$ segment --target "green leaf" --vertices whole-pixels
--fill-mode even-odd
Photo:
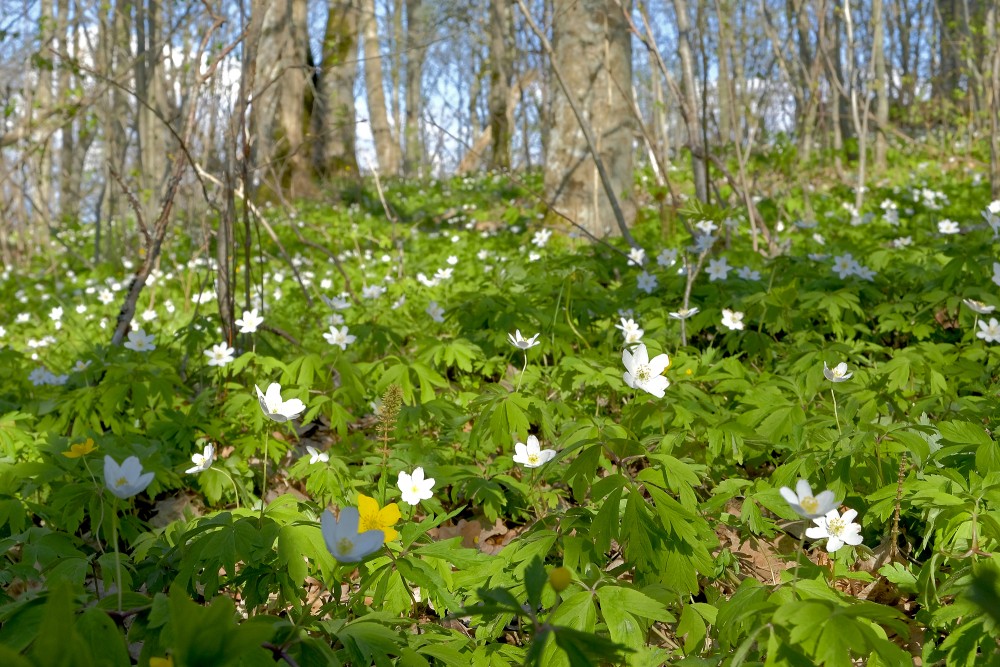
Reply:
[[[597,592],[602,613],[613,641],[636,650],[645,643],[645,636],[648,624],[637,619],[659,620],[665,622],[672,622],[676,620],[660,602],[637,590],[621,586],[602,586]]]

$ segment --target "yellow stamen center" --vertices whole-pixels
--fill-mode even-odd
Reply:
[[[841,518],[836,518],[828,521],[827,526],[827,531],[830,535],[839,537],[847,527],[847,525]]]
[[[127,485],[128,481],[126,477],[122,476],[115,482],[115,486],[117,487],[121,487]]]
[[[815,498],[811,496],[807,496],[800,501],[800,505],[806,512],[810,514],[814,514],[818,511],[819,507],[819,503]]]
[[[350,553],[354,549],[353,541],[346,537],[340,539],[337,543],[337,552],[342,555]]]

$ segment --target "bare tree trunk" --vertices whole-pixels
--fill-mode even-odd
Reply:
[[[166,133],[162,124],[165,113],[165,85],[163,81],[163,68],[160,58],[159,32],[160,28],[159,16],[160,4],[154,0],[137,0],[135,4],[135,22],[137,50],[135,65],[136,97],[137,101],[136,116],[138,143],[138,170],[140,200],[145,220],[155,219],[166,172]]]
[[[843,95],[841,91],[844,82],[841,72],[840,31],[837,6],[834,2],[830,8],[830,20],[827,21],[828,37],[826,41],[828,47],[826,61],[827,67],[829,116],[831,121],[830,126],[832,149],[836,171],[840,173],[843,168],[843,143],[844,137],[843,130],[842,105]]]
[[[517,0],[520,10],[548,53],[553,74],[560,85],[561,93],[553,98],[554,124],[546,157],[545,189],[548,202],[598,239],[616,233],[635,244],[627,229],[634,215],[634,205],[627,199],[624,208],[617,198],[632,189],[634,130],[630,102],[626,96],[631,95],[631,34],[617,0],[581,0],[565,7],[556,25],[551,45],[534,22],[522,0]],[[618,222],[617,230],[610,223],[610,219]],[[594,162],[585,159],[589,151]]]
[[[29,110],[37,109],[43,111],[50,110],[54,103],[52,74],[54,63],[51,51],[55,46],[55,16],[53,0],[42,0],[40,7],[39,24],[39,57],[44,64],[39,68],[37,85],[35,89],[33,102],[29,92],[26,96],[30,102],[26,105]],[[49,212],[53,197],[53,166],[51,142],[47,133],[35,138],[38,159],[36,168],[37,172],[37,206],[44,208],[36,213],[42,217],[43,224],[48,224],[50,217]]]
[[[731,88],[732,78],[729,69],[729,54],[732,53],[731,42],[730,15],[731,9],[729,0],[716,0],[716,17],[718,24],[716,59],[718,66],[718,73],[716,86],[717,96],[717,105],[719,113],[719,140],[724,144],[735,140],[734,123],[732,112]]]
[[[364,55],[364,67],[366,87],[366,95],[371,126],[380,172],[386,176],[397,176],[400,172],[400,163],[399,146],[388,119],[383,81],[382,58],[378,38],[378,28],[375,10],[375,0],[360,0]]]
[[[80,198],[77,185],[80,172],[76,167],[76,144],[74,130],[75,120],[71,119],[63,124],[60,133],[59,183],[59,215],[61,219],[76,218]],[[78,57],[71,45],[74,31],[69,16],[69,0],[58,0],[57,5],[58,16],[57,21],[57,31],[59,35],[59,51],[66,57]],[[65,104],[69,103],[73,96],[70,62],[59,62],[58,75],[58,99]]]
[[[673,0],[678,32],[677,47],[681,65],[682,88],[688,112],[685,116],[688,133],[688,140],[691,147],[693,179],[697,198],[703,202],[708,202],[707,162],[701,158],[705,150],[698,122],[698,109],[697,86],[691,42],[691,27],[686,0]]]
[[[513,74],[513,57],[511,45],[509,44],[511,19],[509,2],[502,0],[490,0],[489,42],[490,56],[490,77],[489,108],[492,151],[489,164],[492,169],[509,169],[511,164],[511,145],[512,129],[507,110],[509,92]]]
[[[322,54],[322,70],[319,80],[319,90],[317,96],[317,110],[313,118],[318,139],[315,160],[317,171],[328,176],[358,176],[356,146],[354,89],[357,75],[359,6],[351,0],[330,0]]]
[[[402,61],[404,53],[403,9],[405,0],[386,0],[388,19],[388,27],[391,34],[389,41],[388,57],[382,59],[389,64],[390,83],[389,87],[390,95],[390,113],[394,130],[398,139],[403,127],[403,106],[401,100],[401,81],[403,68]]]
[[[1000,19],[1000,2],[992,0],[986,17],[987,42],[991,52],[991,65],[988,85],[989,89],[990,143],[990,177],[991,195],[994,200],[1000,199],[1000,34],[998,34],[997,23]]]
[[[670,159],[670,130],[668,122],[667,108],[661,79],[652,54],[650,54],[650,68],[652,83],[653,105],[653,116],[654,120],[653,127],[653,135],[655,139],[656,149],[661,156],[664,163],[669,165]]]
[[[253,133],[257,145],[255,163],[273,176],[275,188],[287,188],[291,196],[301,196],[308,193],[311,185],[308,150],[305,144],[305,128],[309,127],[306,103],[306,88],[309,78],[307,70],[308,58],[306,50],[308,44],[306,0],[253,0],[252,12],[262,13],[263,19],[257,62],[256,93],[252,109]]]
[[[421,0],[406,0],[407,25],[406,30],[406,60],[405,77],[406,81],[405,104],[404,148],[405,148],[404,173],[408,176],[420,176],[423,162],[421,119],[423,109],[422,78],[426,50],[425,46],[426,36],[427,13],[431,10],[432,5],[426,4]]]
[[[883,0],[872,0],[872,16],[871,27],[873,31],[872,56],[874,71],[874,85],[876,89],[877,100],[876,109],[876,134],[874,148],[874,169],[877,175],[886,169],[887,151],[887,143],[886,130],[888,123],[889,102],[884,43],[885,22],[883,6]]]

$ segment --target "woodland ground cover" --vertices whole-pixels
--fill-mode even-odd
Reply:
[[[701,207],[681,212],[698,235],[667,234],[650,208],[634,231],[643,252],[551,231],[533,199],[500,176],[388,187],[397,222],[386,220],[374,192],[359,191],[351,205],[301,204],[295,212],[268,210],[283,247],[255,239],[242,332],[232,344],[219,338],[209,239],[177,235],[144,293],[126,346],[107,345],[133,264],[88,268],[62,256],[28,271],[6,269],[0,277],[0,581],[1,664],[301,665],[718,664],[819,665],[988,664],[997,658],[1000,582],[992,553],[1000,536],[1000,451],[991,432],[997,415],[1000,268],[994,246],[1000,213],[967,172],[926,164],[872,189],[862,212],[844,205],[853,192],[818,189],[805,199],[759,203],[786,251],[767,260],[751,250],[749,224],[736,213]],[[62,241],[81,250],[90,240],[82,228]]]

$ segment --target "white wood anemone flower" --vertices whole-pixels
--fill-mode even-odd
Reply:
[[[192,455],[191,460],[195,465],[185,471],[188,474],[195,474],[203,472],[209,469],[213,465],[215,456],[214,446],[210,443],[205,445],[203,452]]]
[[[526,444],[518,442],[515,445],[515,454],[512,461],[523,465],[527,468],[537,468],[551,460],[556,456],[556,451],[551,449],[541,449],[538,439],[535,435],[529,435]]]
[[[630,388],[641,389],[657,397],[662,398],[666,389],[669,385],[669,380],[662,374],[669,364],[669,357],[665,354],[661,354],[650,360],[645,344],[640,343],[632,353],[627,349],[623,351],[623,362],[626,369],[623,378],[625,382]]]
[[[420,501],[429,499],[433,496],[432,489],[435,483],[435,478],[424,478],[424,471],[422,467],[416,467],[412,474],[402,471],[398,472],[397,487],[401,492],[403,502],[414,506],[420,503]]]
[[[827,365],[825,361],[823,371],[825,377],[832,382],[843,382],[849,379],[853,376],[853,372],[848,372],[848,367],[846,362],[841,362],[831,369]]]
[[[147,335],[142,328],[132,330],[128,334],[128,340],[122,345],[127,349],[140,352],[152,351],[156,349],[155,338],[151,333]]]
[[[796,513],[805,518],[814,519],[825,515],[837,507],[834,491],[826,490],[815,496],[808,481],[804,479],[799,479],[796,484],[795,491],[788,487],[781,487],[780,493]]]
[[[359,534],[360,513],[357,507],[346,507],[341,510],[339,518],[335,518],[333,514],[329,509],[325,510],[321,518],[321,530],[326,546],[336,560],[343,563],[356,563],[380,549],[385,542],[385,533],[379,529],[369,530]]]
[[[253,309],[248,311],[244,310],[242,317],[243,318],[235,320],[235,325],[240,326],[239,333],[252,333],[256,332],[258,328],[264,321],[263,317],[259,315],[257,309]]]
[[[155,477],[153,472],[144,473],[140,460],[135,456],[130,456],[119,465],[111,456],[106,455],[104,459],[104,473],[106,486],[111,493],[121,499],[126,499],[133,496],[146,489]]]
[[[261,392],[259,386],[255,386],[261,409],[268,418],[280,423],[295,418],[305,410],[306,406],[301,400],[295,398],[284,401],[281,396],[281,386],[277,383],[271,383],[265,392]]]
[[[852,522],[858,515],[858,511],[851,509],[846,510],[841,517],[837,509],[833,509],[823,516],[812,520],[817,526],[806,529],[806,536],[812,539],[827,539],[826,549],[830,554],[846,545],[856,546],[862,544],[861,525]]]
[[[529,338],[524,338],[519,330],[516,330],[514,334],[508,333],[508,341],[514,346],[522,350],[527,350],[539,344],[540,344],[537,339],[541,333],[537,333]]]

